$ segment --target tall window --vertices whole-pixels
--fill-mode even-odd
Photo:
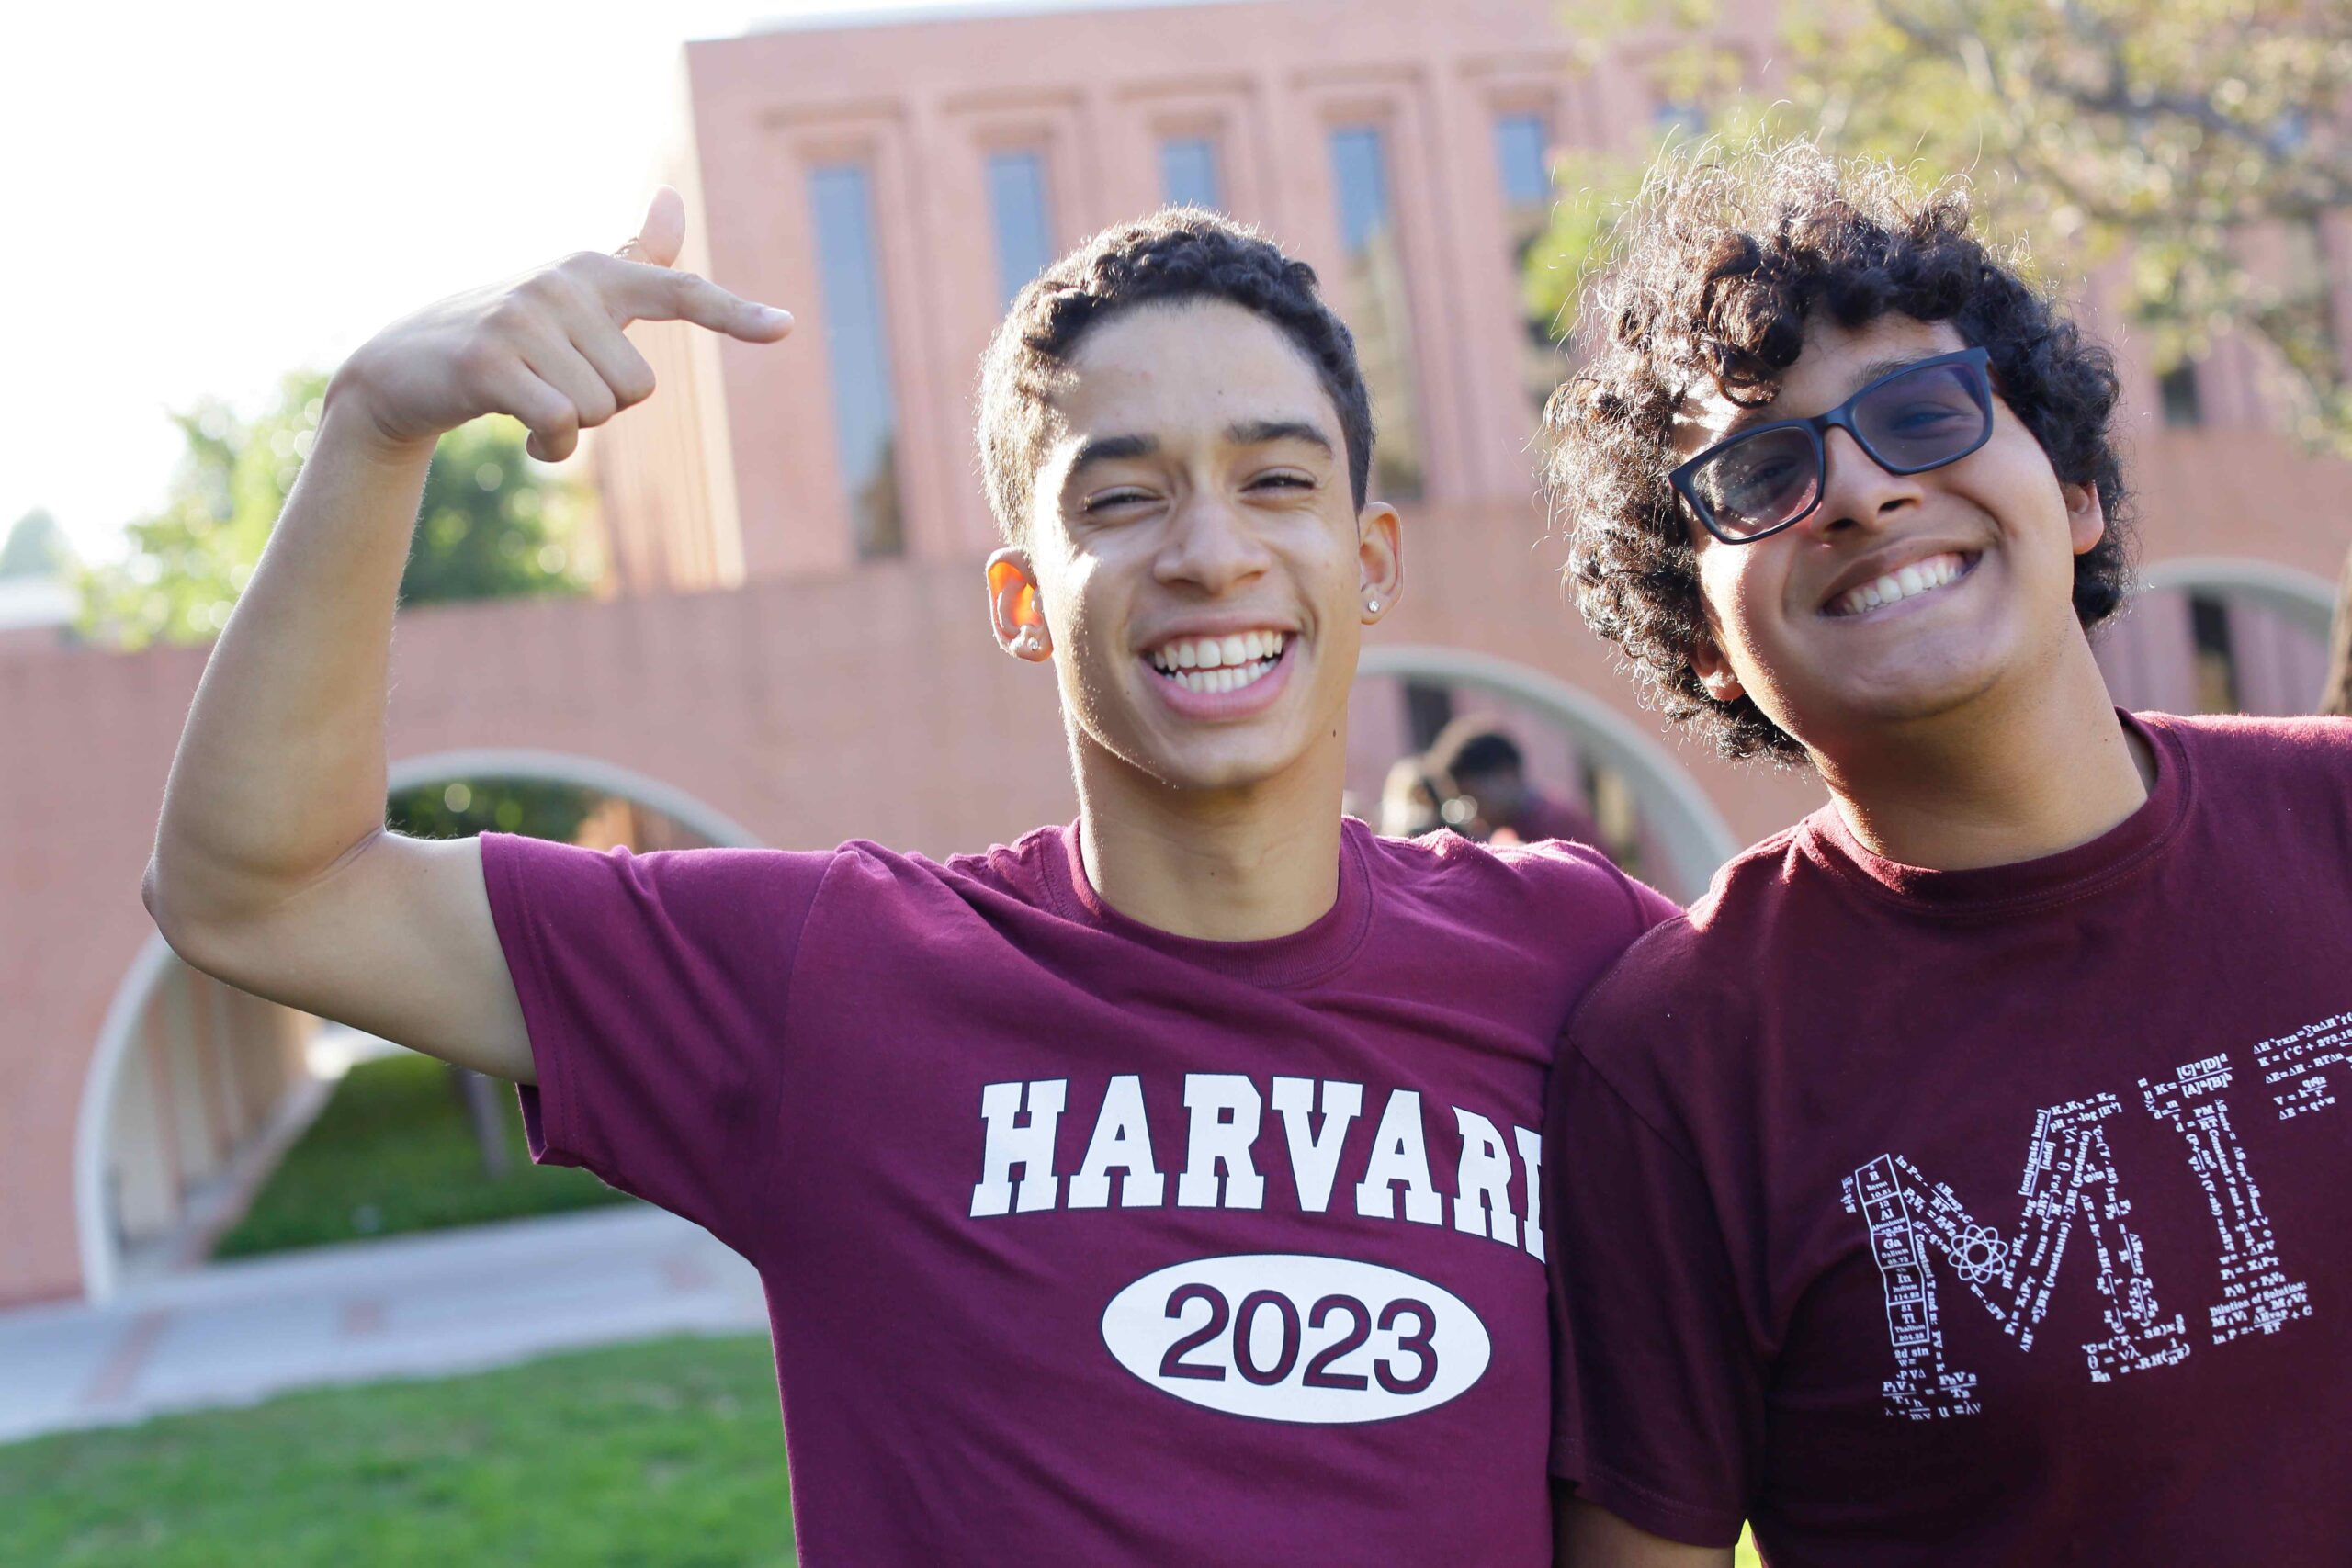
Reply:
[[[1552,201],[1548,128],[1543,115],[1513,112],[1496,118],[1493,139],[1514,284],[1524,278],[1530,254],[1539,243],[1549,224]],[[1558,379],[1559,364],[1553,335],[1555,324],[1549,314],[1522,310],[1521,378],[1532,406],[1540,410]]]
[[[1374,448],[1374,484],[1380,493],[1395,500],[1418,497],[1423,485],[1423,458],[1411,365],[1410,325],[1383,130],[1374,125],[1334,128],[1330,143],[1345,268],[1346,316],[1352,330],[1379,431]]]
[[[1495,123],[1495,146],[1505,206],[1515,212],[1532,208],[1546,208],[1551,198],[1547,157],[1548,132],[1543,116],[1532,113],[1516,113],[1500,116]]]
[[[2185,358],[2160,375],[2158,386],[2164,423],[2168,427],[2186,428],[2200,425],[2203,422],[2201,397],[2196,363]]]
[[[817,167],[810,177],[826,349],[840,465],[860,558],[893,556],[903,552],[903,536],[895,463],[897,425],[867,171],[858,164]]]
[[[1036,151],[1013,151],[990,154],[986,164],[997,256],[1001,304],[1007,305],[1025,284],[1037,276],[1053,259],[1052,233],[1044,159]]]
[[[1222,206],[1215,144],[1207,136],[1166,139],[1159,144],[1159,158],[1162,197],[1167,203],[1219,209]]]

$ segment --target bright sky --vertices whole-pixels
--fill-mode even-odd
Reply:
[[[382,324],[433,299],[584,246],[614,245],[632,232],[668,140],[682,124],[680,44],[816,17],[905,12],[906,0],[413,0],[395,7],[284,0],[25,6],[0,25],[0,532],[36,505],[53,513],[86,559],[119,554],[121,525],[159,503],[181,446],[166,412],[213,393],[254,412],[289,368],[333,366]],[[984,0],[931,0],[927,12],[1008,8]]]

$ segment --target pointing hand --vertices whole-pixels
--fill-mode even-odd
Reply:
[[[365,412],[385,444],[397,447],[426,443],[483,413],[508,413],[528,427],[530,455],[548,462],[574,451],[580,430],[599,425],[654,392],[654,373],[621,331],[629,321],[679,320],[750,343],[777,342],[792,330],[790,313],[740,298],[696,276],[672,269],[684,240],[685,208],[674,189],[657,190],[637,234],[612,254],[582,252],[509,281],[447,299],[385,329],[357,351],[337,374],[335,389]]]

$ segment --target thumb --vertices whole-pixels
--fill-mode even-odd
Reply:
[[[675,263],[683,245],[686,216],[683,198],[675,189],[663,185],[654,192],[638,233],[616,252],[621,258],[661,267],[670,267]]]

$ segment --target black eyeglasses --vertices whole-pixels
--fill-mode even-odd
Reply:
[[[1750,543],[1796,524],[1815,510],[1822,501],[1826,473],[1826,432],[1843,428],[1872,460],[1893,475],[1916,474],[1954,462],[1985,445],[1993,427],[1987,350],[1978,347],[1920,360],[1867,384],[1841,405],[1815,417],[1762,424],[1713,446],[1672,471],[1668,480],[1714,536],[1729,544]]]

